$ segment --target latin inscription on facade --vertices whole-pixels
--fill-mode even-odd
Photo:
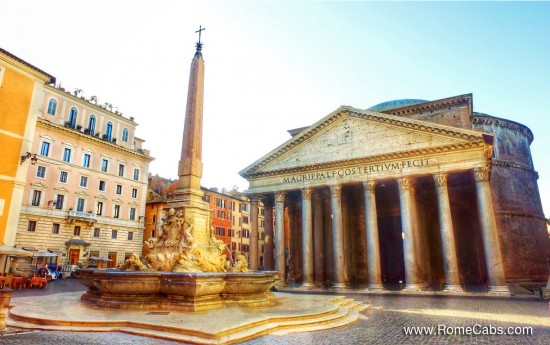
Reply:
[[[363,166],[337,169],[314,172],[303,174],[286,177],[283,178],[283,183],[292,183],[306,181],[322,180],[357,175],[364,175],[377,173],[379,172],[426,166],[430,164],[429,158],[423,158],[421,159],[407,160],[399,162],[372,164]]]

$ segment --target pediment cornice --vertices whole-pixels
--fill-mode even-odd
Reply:
[[[346,106],[342,106],[305,130],[241,171],[239,174],[245,178],[272,175],[284,171],[298,171],[305,170],[315,167],[329,167],[352,163],[370,162],[379,160],[409,157],[421,154],[436,153],[440,150],[457,150],[482,146],[485,140],[492,145],[492,140],[485,138],[486,134],[476,131],[442,125],[424,121],[358,109]],[[264,167],[271,163],[327,128],[346,117],[354,117],[378,123],[417,131],[436,136],[458,139],[456,144],[437,147],[378,155],[357,159],[332,161],[319,164],[309,165],[288,169],[284,169],[267,172],[259,171]]]

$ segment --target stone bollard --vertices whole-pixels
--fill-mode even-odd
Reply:
[[[7,318],[8,316],[10,303],[11,299],[11,295],[13,290],[9,288],[5,288],[1,290],[0,291],[0,331],[4,330],[6,327]]]

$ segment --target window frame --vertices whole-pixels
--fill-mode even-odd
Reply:
[[[53,97],[49,99],[46,113],[49,115],[55,116],[56,115],[57,107],[57,100]],[[51,109],[53,108],[53,112],[51,112]],[[52,105],[53,103],[53,106]]]

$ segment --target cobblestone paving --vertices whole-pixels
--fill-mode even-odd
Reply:
[[[302,333],[292,333],[284,335],[269,335],[242,343],[247,345],[280,344],[431,344],[550,344],[550,316],[548,300],[542,301],[531,299],[511,299],[429,296],[405,296],[385,295],[381,296],[349,295],[347,296],[373,305],[374,309],[361,313],[361,319],[349,326],[326,331]],[[6,335],[0,335],[0,344],[54,344],[58,345],[69,344],[153,344],[157,345],[182,344],[172,341],[142,337],[124,333],[80,332],[54,332],[40,331],[29,333],[16,333],[17,329],[10,328]],[[434,333],[439,325],[450,327],[471,327],[477,324],[483,326],[502,327],[533,326],[533,335],[481,335],[477,336],[461,335],[405,335],[404,327],[418,326],[425,327],[434,327]],[[15,291],[14,299],[44,294],[53,294],[68,291],[84,290],[82,286],[73,280],[55,282],[43,290]]]

